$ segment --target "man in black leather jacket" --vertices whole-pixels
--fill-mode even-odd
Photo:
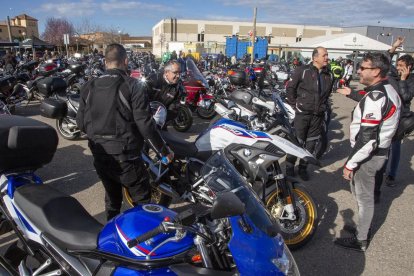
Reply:
[[[329,60],[327,50],[322,47],[318,47],[313,50],[312,58],[313,62],[305,66],[297,67],[287,87],[287,102],[294,107],[296,112],[294,120],[294,125],[299,142],[304,145],[309,152],[313,152],[317,141],[321,134],[321,125],[324,118],[324,113],[328,107],[328,101],[333,85],[333,78],[332,74],[327,68]],[[286,159],[286,175],[290,176],[294,176],[294,165],[296,161],[296,157],[288,155]],[[299,176],[306,182],[309,178],[307,171],[307,164],[304,160],[300,160],[299,167]]]
[[[180,97],[184,96],[184,93],[180,77],[181,70],[180,69],[181,67],[179,62],[175,60],[171,60],[164,65],[164,70],[157,73],[151,74],[148,79],[146,84],[148,87],[148,93],[150,101],[157,101],[161,103],[168,109],[166,122],[174,120],[177,114],[175,110],[175,106],[179,101]]]
[[[400,97],[402,105],[401,106],[401,113],[399,126],[391,144],[389,156],[389,162],[387,161],[382,169],[376,174],[375,191],[375,203],[379,203],[384,174],[387,175],[385,181],[387,186],[392,187],[396,186],[397,182],[395,180],[398,171],[401,149],[401,144],[405,126],[411,126],[414,119],[413,113],[410,110],[411,101],[414,96],[414,75],[410,72],[413,70],[414,60],[412,56],[408,55],[403,55],[397,59],[396,67],[392,66],[388,75],[388,80],[390,83],[398,93]],[[388,50],[387,54],[391,60],[397,48],[402,46],[405,37],[398,37],[393,43],[391,49]],[[389,168],[387,173],[387,167]]]
[[[413,69],[414,64],[414,60],[412,56],[406,54],[401,56],[397,60],[396,65],[396,69],[398,76],[395,76],[397,84],[396,89],[401,99],[402,104],[401,109],[401,113],[400,126],[404,124],[404,120],[408,120],[408,118],[412,116],[410,109],[411,101],[414,96],[414,76],[411,72]],[[399,163],[401,148],[401,137],[395,137],[394,141],[392,142],[390,156],[390,166],[386,180],[386,184],[391,187],[396,185],[395,178],[397,174]],[[401,46],[404,40],[402,37],[398,37],[396,41],[393,43],[393,47],[389,51],[392,56],[393,55],[396,47]],[[380,177],[377,184],[380,186],[382,182]],[[376,187],[376,193],[379,194],[379,187]],[[398,128],[396,136],[398,136],[399,130]],[[391,75],[389,78],[392,79]],[[386,169],[384,167],[384,172]]]
[[[80,129],[87,134],[90,148],[94,158],[94,165],[105,189],[105,205],[106,215],[108,220],[119,214],[122,203],[122,187],[126,187],[135,204],[149,202],[151,197],[151,190],[147,173],[143,165],[140,154],[145,139],[158,154],[171,160],[173,155],[160,136],[152,119],[147,93],[147,88],[144,83],[139,82],[135,79],[127,76],[126,72],[128,63],[126,50],[119,44],[109,44],[105,52],[105,63],[107,70],[105,74],[86,83],[82,88],[79,108],[77,116],[77,123]]]

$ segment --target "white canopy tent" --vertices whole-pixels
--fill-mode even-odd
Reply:
[[[335,59],[340,56],[344,57],[349,54],[351,54],[358,49],[359,52],[364,51],[385,51],[391,48],[392,40],[389,45],[359,34],[357,33],[343,33],[341,34],[337,34],[326,36],[320,36],[305,40],[289,45],[290,51],[293,48],[297,48],[298,50],[304,58],[311,58],[312,53],[312,49],[320,46],[324,47],[328,49],[329,58],[333,58]]]

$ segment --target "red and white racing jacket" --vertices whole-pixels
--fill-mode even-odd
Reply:
[[[352,92],[348,97],[360,101],[353,111],[352,122],[350,126],[350,139],[352,151],[345,165],[348,170],[353,170],[366,161],[372,156],[376,154],[386,154],[391,144],[392,139],[398,127],[401,103],[399,95],[393,87],[389,84],[387,80],[385,80],[366,88],[365,91]]]

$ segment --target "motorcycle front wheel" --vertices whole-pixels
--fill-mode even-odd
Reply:
[[[56,120],[56,127],[58,132],[64,139],[69,140],[74,140],[78,138],[80,134],[79,130],[75,127],[71,126],[72,123],[65,117],[61,118]]]
[[[183,106],[179,106],[177,112],[177,116],[173,121],[173,126],[176,131],[181,132],[185,132],[190,129],[193,123],[193,119],[191,110],[187,107]]]
[[[294,194],[296,206],[295,214],[297,219],[291,220],[280,218],[283,214],[283,208],[285,204],[280,197],[280,189],[275,190],[266,197],[266,206],[270,213],[276,220],[278,224],[285,242],[289,249],[297,249],[303,247],[308,242],[309,242],[315,233],[318,223],[318,219],[317,206],[309,193],[302,187],[296,187],[291,190]]]
[[[151,203],[152,203],[164,206],[165,207],[169,207],[172,201],[172,198],[162,193],[157,189],[153,187],[151,193]],[[130,207],[134,207],[135,205],[128,190],[124,187],[123,189],[124,197],[126,202]]]

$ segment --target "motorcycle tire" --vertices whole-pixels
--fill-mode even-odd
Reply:
[[[56,127],[58,132],[64,139],[69,140],[75,140],[79,137],[80,133],[79,131],[75,132],[73,132],[64,125],[66,124],[67,126],[67,119],[65,118],[61,118],[56,120]]]
[[[199,117],[203,119],[209,120],[215,117],[216,113],[214,108],[214,104],[211,104],[209,108],[207,109],[203,107],[197,107],[196,111]]]
[[[266,207],[270,212],[272,216],[276,219],[283,237],[287,246],[292,250],[301,248],[308,242],[311,240],[316,231],[319,220],[317,210],[317,206],[309,193],[302,187],[295,186],[292,190],[294,194],[296,203],[296,208],[295,212],[296,216],[296,220],[292,221],[293,220],[281,219],[279,217],[283,210],[283,203],[279,197],[280,190],[276,189],[266,197]]]
[[[172,201],[172,198],[160,192],[160,191],[153,187],[152,189],[151,196],[151,203],[152,203],[164,206],[165,207],[169,207]],[[124,196],[126,202],[130,207],[134,207],[135,206],[134,202],[133,202],[129,192],[126,188],[123,188]]]
[[[189,108],[185,107],[178,107],[177,117],[173,120],[173,126],[176,131],[181,132],[185,132],[190,129],[193,123],[193,119],[191,110]]]
[[[80,92],[82,85],[79,84],[79,83],[75,83],[71,85],[70,89],[70,93],[76,95],[76,94],[80,94]]]

